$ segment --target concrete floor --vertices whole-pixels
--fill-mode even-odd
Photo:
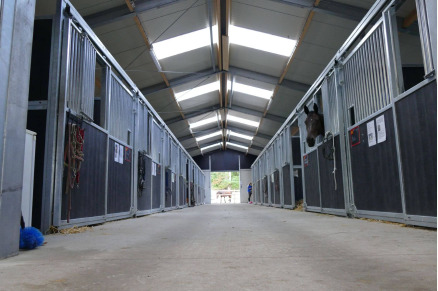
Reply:
[[[35,250],[20,252],[19,256],[0,261],[0,290],[262,290],[437,290],[437,231],[402,227],[395,225],[303,212],[241,204],[237,205],[208,205],[104,224],[84,233],[68,235],[46,235],[47,244]]]

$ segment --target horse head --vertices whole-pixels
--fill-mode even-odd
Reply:
[[[308,107],[304,105],[304,112],[306,113],[307,117],[305,121],[306,128],[307,132],[307,136],[306,140],[309,147],[313,147],[315,144],[315,140],[318,135],[324,135],[324,122],[323,115],[318,113],[318,107],[315,103],[312,110],[314,111],[309,111]]]

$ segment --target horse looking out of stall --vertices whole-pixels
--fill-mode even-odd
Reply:
[[[318,113],[318,107],[315,103],[312,110],[314,111],[309,111],[308,107],[304,105],[304,112],[306,113],[307,117],[305,121],[306,128],[307,132],[307,136],[306,141],[309,147],[313,147],[315,145],[315,141],[316,137],[320,135],[324,136],[324,120],[323,115]]]

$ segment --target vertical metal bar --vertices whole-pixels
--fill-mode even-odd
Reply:
[[[393,7],[383,13],[383,30],[385,48],[386,52],[386,66],[388,69],[388,75],[390,95],[390,101],[400,94],[403,90],[402,85],[402,77],[400,61],[400,55],[398,43],[397,28],[396,23],[390,19],[395,18],[395,11],[394,7]]]
[[[132,157],[132,162],[133,166],[132,167],[133,171],[132,176],[132,185],[131,196],[132,206],[135,214],[138,210],[138,195],[136,195],[137,191],[137,185],[136,181],[138,181],[138,163],[139,155],[138,153],[141,149],[141,134],[143,133],[140,129],[140,116],[143,117],[141,110],[140,112],[141,105],[137,96],[134,102],[134,108],[136,108],[134,114],[134,121],[133,140],[132,144],[133,150]]]
[[[216,71],[215,52],[214,48],[213,31],[213,15],[212,0],[207,0],[208,18],[209,23],[210,41],[210,54],[212,69],[214,73]]]
[[[342,66],[335,67],[334,77],[335,77],[336,105],[338,109],[340,138],[340,144],[341,160],[343,177],[344,199],[345,207],[347,214],[355,216],[354,197],[352,182],[351,157],[349,141],[349,135],[347,129],[349,125],[348,118],[348,111],[349,105],[346,101],[345,94],[345,88],[347,84],[347,80],[344,81],[344,77],[345,69],[344,71]]]
[[[360,87],[360,96],[358,104],[359,105],[357,109],[358,109],[357,119],[356,122],[357,122],[363,119],[364,117],[365,112],[364,107],[364,99],[366,98],[365,89],[365,83],[363,82],[365,73],[364,70],[364,65],[363,47],[361,47],[358,51],[355,57],[357,62],[356,65],[358,65],[360,74],[359,73],[360,79],[359,81],[358,79],[358,84]]]
[[[57,133],[56,136],[57,137],[55,159],[55,175],[54,196],[53,223],[55,226],[59,226],[61,222],[62,195],[63,191],[62,187],[64,167],[64,144],[65,136],[66,114],[66,109],[67,86],[69,77],[69,62],[71,34],[71,19],[62,19],[63,15],[62,11],[58,11],[61,15],[57,15],[64,23],[62,39],[62,51],[61,56],[60,80],[58,108]],[[61,10],[65,7],[63,3],[61,5]]]
[[[378,80],[376,75],[377,71],[377,62],[376,57],[377,51],[375,50],[376,36],[376,35],[378,28],[376,30],[372,35],[371,33],[369,41],[370,44],[369,49],[370,47],[370,59],[371,69],[370,73],[372,82],[372,93],[373,91],[372,98],[372,114],[380,109],[376,101],[380,98],[379,93],[377,88]]]
[[[366,105],[367,109],[365,115],[366,116],[370,115],[373,111],[372,104],[372,100],[374,97],[372,93],[372,87],[373,83],[371,79],[371,75],[372,71],[371,66],[371,53],[369,45],[370,39],[370,37],[364,42],[363,47],[364,45],[365,59],[366,80],[367,95],[366,93]]]
[[[435,73],[433,62],[432,47],[431,42],[431,38],[429,30],[427,10],[426,4],[424,0],[416,0],[416,5],[418,17],[418,21],[420,33],[421,46],[425,72],[425,77],[432,77]]]
[[[379,32],[380,38],[380,42],[381,50],[380,48],[381,57],[381,61],[384,63],[381,63],[381,67],[383,71],[383,83],[385,91],[383,96],[386,98],[382,99],[385,102],[382,104],[382,108],[388,104],[391,97],[389,80],[388,78],[387,61],[385,44],[384,37],[384,28],[382,23],[382,28]]]
[[[321,182],[320,177],[320,170],[319,155],[319,151],[317,150],[315,150],[317,163],[317,168],[318,186],[319,193],[320,207],[320,211],[321,213],[323,209],[322,200]],[[334,136],[333,137],[334,139]]]
[[[392,90],[391,106],[394,122],[395,138],[397,157],[398,170],[402,205],[404,219],[407,219],[405,196],[404,181],[402,166],[400,144],[398,126],[397,117],[395,108],[394,99],[401,91],[396,78],[403,76],[399,74],[401,69],[401,64],[398,60],[400,60],[400,56],[399,45],[396,26],[395,9],[392,7],[382,15],[384,19],[385,35],[385,46],[387,49],[387,64],[389,65],[400,66],[399,68],[395,67],[389,67],[389,79],[391,80]]]
[[[380,49],[379,44],[380,42],[379,33],[381,29],[381,24],[378,29],[377,28],[374,34],[373,49],[375,52],[374,56],[375,68],[374,75],[376,83],[375,88],[376,86],[376,91],[377,93],[375,103],[376,101],[376,109],[377,111],[383,108],[381,103],[384,95],[382,88],[382,83],[381,64],[384,64],[381,59],[380,54]]]
[[[54,190],[55,182],[57,147],[56,148],[57,136],[57,131],[58,95],[63,91],[60,91],[61,64],[63,64],[65,70],[68,70],[69,50],[68,36],[69,32],[68,25],[63,24],[62,17],[62,12],[64,8],[64,2],[58,0],[57,5],[57,11],[52,22],[52,31],[50,61],[50,75],[48,87],[48,100],[45,143],[44,156],[43,185],[42,189],[41,220],[41,230],[44,234],[48,230],[53,223],[54,216],[58,219],[56,223],[60,223],[58,217],[51,213],[55,211],[52,207],[55,193]],[[66,55],[63,63],[61,56]],[[67,40],[67,44],[63,45],[63,41]],[[63,82],[67,82],[64,78]],[[63,28],[67,27],[66,31]],[[64,31],[64,35],[61,32]]]
[[[164,148],[164,144],[165,134],[164,127],[160,126],[160,145],[159,150],[160,148],[159,158],[159,162],[161,165],[160,170],[161,168],[161,178],[160,185],[161,183],[160,196],[160,210],[163,211],[165,207],[165,172],[164,157],[165,153]]]

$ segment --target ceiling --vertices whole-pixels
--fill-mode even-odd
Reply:
[[[114,57],[124,69],[189,153],[194,156],[213,151],[231,149],[254,155],[258,155],[283,123],[374,2],[373,0],[219,0],[94,0],[71,0],[72,4],[81,14]],[[248,41],[242,36],[253,36],[250,31],[239,37],[234,32],[241,28],[276,36],[292,43],[292,51],[287,55],[263,51],[254,46],[272,44],[271,40],[265,41],[257,35]],[[204,35],[195,38],[204,44],[195,49],[158,60],[160,43],[167,48],[179,48],[186,44],[175,38],[176,45],[164,41],[206,28]],[[53,15],[56,5],[54,0],[37,1],[36,16]],[[248,86],[263,89],[260,94],[265,97],[254,96],[254,92],[246,91]],[[205,89],[201,95],[189,98],[197,89]],[[195,122],[210,121],[209,123],[194,127]]]

